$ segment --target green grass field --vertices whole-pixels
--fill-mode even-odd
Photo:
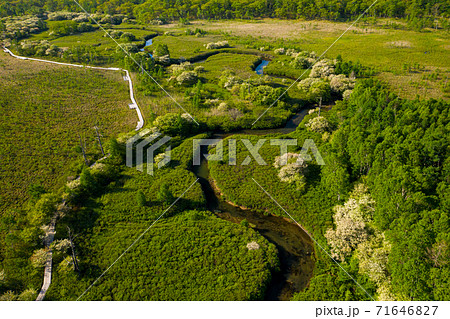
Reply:
[[[206,72],[202,75],[210,81],[214,81],[220,77],[224,71],[230,71],[243,78],[248,78],[256,76],[254,70],[251,68],[255,65],[261,60],[259,57],[250,55],[242,55],[236,54],[224,53],[209,57],[206,61],[198,64],[204,66]]]
[[[2,108],[0,126],[2,134],[0,156],[2,160],[2,169],[0,175],[0,186],[2,190],[0,210],[20,206],[28,197],[27,190],[30,183],[41,183],[49,190],[54,190],[64,185],[67,180],[67,176],[72,174],[83,158],[74,150],[79,143],[79,134],[87,144],[88,159],[93,159],[99,155],[100,150],[95,138],[94,126],[98,124],[104,142],[122,132],[131,130],[136,126],[137,117],[135,110],[128,110],[129,96],[127,83],[118,72],[97,71],[51,65],[38,62],[18,60],[0,52],[0,104]]]

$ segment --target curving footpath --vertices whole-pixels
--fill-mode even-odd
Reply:
[[[4,52],[9,53],[12,57],[23,60],[28,60],[55,64],[59,65],[76,67],[93,69],[102,70],[121,71],[126,73],[126,77],[125,75],[123,80],[128,81],[129,85],[130,94],[130,98],[132,102],[129,106],[130,109],[135,109],[139,119],[136,127],[136,131],[142,128],[144,124],[144,120],[140,109],[134,97],[133,84],[128,70],[123,69],[119,68],[108,68],[89,66],[74,64],[65,63],[33,58],[18,56],[13,53],[7,48],[3,47]]]

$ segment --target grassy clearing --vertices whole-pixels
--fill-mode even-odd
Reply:
[[[128,109],[129,97],[127,84],[119,73],[88,70],[51,65],[37,62],[17,60],[0,52],[0,103],[2,110],[1,114],[0,129],[2,135],[0,155],[2,166],[0,184],[2,190],[0,211],[21,205],[27,198],[27,188],[32,183],[42,183],[48,190],[53,190],[64,185],[68,177],[80,163],[81,156],[74,150],[79,143],[79,135],[86,140],[88,156],[91,160],[99,155],[100,150],[95,139],[94,125],[99,125],[104,141],[120,132],[132,130],[137,122],[136,112]]]
[[[244,78],[254,77],[255,73],[252,67],[256,66],[261,59],[259,57],[250,55],[245,55],[231,54],[223,53],[225,54],[220,54],[210,57],[203,63],[198,63],[198,65],[204,65],[206,73],[204,75],[208,80],[213,81],[218,79],[224,71],[229,71],[234,73],[238,76]]]
[[[217,42],[223,40],[223,37],[216,35],[209,35],[201,37],[178,35],[180,36],[172,36],[168,35],[166,36],[160,36],[154,39],[153,45],[156,46],[159,44],[166,44],[169,48],[170,54],[172,58],[178,59],[183,58],[188,59],[206,52],[211,51],[206,49],[206,44],[213,42]]]

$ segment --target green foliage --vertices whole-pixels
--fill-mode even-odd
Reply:
[[[187,211],[178,216],[158,221],[150,230],[148,234],[109,270],[108,274],[84,296],[82,300],[249,300],[262,299],[265,289],[271,278],[271,271],[277,264],[276,247],[252,230],[221,220],[209,213],[198,211]],[[80,244],[81,248],[92,242],[98,243],[91,248],[93,254],[89,261],[101,269],[108,266],[134,239],[143,229],[142,225],[133,223],[128,226],[108,226],[105,231]],[[52,285],[48,294],[55,299],[69,300],[77,297],[89,285],[97,271],[77,280],[59,276],[55,281],[59,285]],[[249,251],[246,246],[250,241],[257,241],[261,249]],[[134,277],[137,270],[142,276]]]
[[[40,198],[36,203],[34,209],[30,212],[28,217],[31,225],[40,226],[46,224],[48,224],[51,218],[56,211],[56,205],[60,202],[60,198],[54,194],[49,193],[47,194],[43,194]]]
[[[179,21],[182,26],[189,24],[189,20],[200,19],[245,19],[269,17],[297,19],[296,18],[316,19],[345,20],[355,18],[366,8],[373,4],[368,0],[356,2],[348,0],[341,1],[331,0],[322,0],[318,1],[308,0],[286,1],[269,2],[260,0],[250,3],[241,0],[230,2],[223,0],[211,1],[201,0],[193,4],[189,1],[184,0],[175,2],[167,0],[139,2],[138,4],[133,4],[126,0],[120,0],[111,5],[111,1],[101,0],[92,6],[93,11],[109,13],[104,15],[96,14],[96,19],[103,24],[107,23],[120,24],[125,17],[119,14],[135,15],[140,20],[145,23],[162,24],[167,20]],[[437,0],[429,0],[417,2],[410,0],[406,1],[386,0],[382,5],[373,7],[373,16],[384,17],[403,18],[408,17],[411,25],[418,28],[426,26],[433,26],[433,19],[449,15],[449,8],[440,4]],[[53,11],[60,10],[69,11],[74,9],[72,4],[60,0],[56,1],[45,0],[36,8],[35,2],[12,2],[8,1],[1,7],[0,17],[15,14],[42,12],[44,7]],[[78,19],[82,17],[82,13],[61,13],[51,19]],[[116,12],[120,15],[110,15]]]
[[[62,271],[54,272],[53,283],[47,295],[49,299],[68,300],[76,298],[91,282],[93,278],[119,256],[146,227],[156,219],[161,218],[150,230],[149,236],[144,236],[110,271],[106,281],[90,290],[85,298],[93,300],[235,300],[262,299],[272,271],[278,264],[275,247],[254,231],[219,219],[209,213],[198,211],[185,212],[186,209],[204,207],[205,201],[202,191],[193,174],[179,166],[173,169],[157,170],[154,176],[140,173],[133,169],[126,169],[121,177],[103,189],[104,194],[83,202],[85,206],[67,215],[58,224],[57,235],[69,223],[76,233],[86,234],[76,239],[77,251],[81,261],[81,275],[77,278],[71,270],[63,271],[65,264],[54,266]],[[188,140],[173,151],[175,159],[192,160],[192,141]],[[140,193],[144,194],[149,204],[145,206],[129,205],[129,197]],[[137,270],[158,274],[158,276],[141,276],[129,283],[122,278],[132,278],[128,272]],[[172,201],[167,197],[179,197],[190,185],[194,185],[170,210],[166,211]],[[246,246],[249,241],[257,241],[261,248],[250,252]],[[124,284],[114,284],[116,288],[111,289],[110,285],[120,281]],[[184,151],[190,145],[190,150]]]
[[[447,102],[434,100],[422,101],[401,100],[375,80],[362,80],[347,101],[337,103],[330,112],[321,113],[326,119],[331,136],[307,130],[307,123],[316,118],[314,114],[306,116],[303,122],[291,136],[297,138],[300,142],[306,138],[314,139],[327,164],[321,168],[309,166],[313,171],[306,175],[307,190],[304,194],[295,191],[295,186],[277,180],[277,171],[270,167],[258,165],[254,162],[247,166],[239,165],[249,153],[238,143],[242,136],[237,136],[237,166],[214,162],[210,163],[211,175],[226,198],[237,204],[276,214],[284,214],[259,188],[249,177],[253,177],[298,221],[318,240],[323,243],[325,230],[331,226],[332,207],[342,202],[348,195],[349,185],[361,179],[366,179],[372,197],[376,203],[369,229],[378,232],[385,232],[391,250],[369,244],[359,250],[362,268],[353,254],[346,270],[373,295],[377,292],[380,298],[388,298],[391,293],[396,299],[415,300],[445,299],[449,297],[443,291],[448,287],[450,268],[437,254],[447,254],[446,234],[450,227],[448,216],[444,209],[448,208],[447,196],[449,164],[448,158],[449,106]],[[315,274],[308,289],[294,298],[305,300],[329,299],[350,300],[368,298],[363,291],[354,287],[345,274],[338,271],[326,255],[318,253]],[[266,145],[261,148],[260,154],[270,164],[280,150]],[[371,271],[380,266],[392,282],[377,290],[379,276]],[[372,264],[387,253],[386,262],[383,266]],[[339,273],[339,280],[328,275]],[[443,280],[437,284],[439,275]]]
[[[131,42],[136,40],[136,36],[133,34],[129,32],[124,32],[120,37],[120,39],[128,42]]]
[[[136,201],[138,205],[138,206],[142,207],[146,205],[147,203],[145,195],[141,190],[139,190],[136,195]]]
[[[52,24],[49,29],[50,29],[50,34],[57,36],[62,36],[69,35],[77,31],[78,30],[76,21],[59,21]]]
[[[170,53],[167,45],[165,44],[157,44],[153,52],[153,55],[156,56],[160,57],[168,55],[170,56]]]
[[[161,203],[171,204],[175,199],[171,192],[169,188],[169,185],[165,183],[161,184],[161,185],[159,190],[157,196],[158,201],[163,202]]]
[[[245,227],[249,227],[249,222],[245,219],[244,219],[240,222],[240,226],[241,225]]]
[[[81,173],[80,178],[80,185],[84,192],[89,193],[93,192],[95,191],[97,187],[96,182],[89,169],[88,168],[84,168]]]
[[[178,136],[176,135],[185,136],[190,134],[190,133],[195,131],[197,125],[194,123],[192,123],[192,119],[187,115],[183,115],[172,113],[167,113],[167,114],[160,116],[156,118],[153,124],[162,132],[171,136]]]
[[[46,193],[46,191],[44,187],[40,184],[31,184],[30,186],[29,184],[28,192],[31,198],[35,200],[38,200],[41,196],[41,195]]]

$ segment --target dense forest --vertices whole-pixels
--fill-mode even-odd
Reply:
[[[186,22],[190,19],[241,19],[262,18],[266,17],[287,19],[303,18],[312,19],[347,20],[359,15],[375,1],[369,0],[356,1],[346,0],[248,0],[231,1],[227,0],[132,0],[101,0],[97,1],[89,0],[82,0],[78,2],[90,13],[96,12],[110,14],[121,14],[137,18],[143,23],[148,23],[154,21],[164,22],[182,19]],[[450,8],[450,1],[428,0],[379,0],[368,15],[376,17],[406,18],[411,21],[428,26],[433,25],[436,18],[443,17],[448,17]],[[25,0],[19,1],[7,0],[0,3],[0,17],[14,15],[34,14],[58,10],[81,11],[75,2],[58,0]]]
[[[299,139],[300,148],[304,140],[313,139],[317,144],[326,164],[320,168],[315,161],[307,162],[299,168],[290,164],[281,168],[277,165],[279,148],[265,144],[260,153],[272,166],[247,165],[228,166],[223,162],[211,162],[211,174],[228,199],[238,204],[283,216],[284,212],[268,197],[264,195],[252,179],[254,178],[320,242],[328,247],[334,257],[372,295],[381,300],[448,300],[450,268],[448,262],[450,251],[449,233],[450,225],[448,216],[449,206],[449,103],[434,100],[412,101],[399,99],[380,83],[373,80],[362,80],[356,87],[349,99],[340,102],[328,112],[312,111],[290,137]],[[295,297],[300,300],[314,300],[327,299],[344,300],[367,299],[367,295],[318,248],[315,274],[308,289]],[[238,164],[249,154],[239,141],[250,137],[238,135]],[[288,157],[294,157],[299,150],[292,148]],[[259,137],[255,136],[251,140],[254,145]]]

